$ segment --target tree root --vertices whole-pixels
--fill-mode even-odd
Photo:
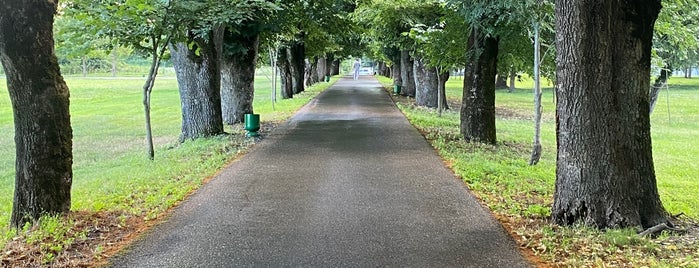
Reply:
[[[660,223],[660,224],[653,226],[638,234],[643,237],[650,236],[654,236],[665,230],[667,230],[678,233],[683,234],[687,233],[689,231],[688,230],[671,227],[669,226],[665,223]]]

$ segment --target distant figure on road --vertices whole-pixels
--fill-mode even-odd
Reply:
[[[354,80],[357,80],[359,76],[359,73],[361,68],[361,64],[359,60],[360,59],[356,59],[353,66],[354,76]]]

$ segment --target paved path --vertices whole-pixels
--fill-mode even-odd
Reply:
[[[408,122],[373,78],[364,77],[359,80],[343,79],[310,103],[288,123],[277,128],[243,158],[231,165],[179,207],[165,223],[158,226],[133,245],[127,252],[111,261],[114,267],[481,267],[529,267],[503,229],[444,165],[442,161],[424,139]]]

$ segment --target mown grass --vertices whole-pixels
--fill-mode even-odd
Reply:
[[[242,126],[226,127],[227,135],[177,144],[181,124],[181,111],[176,79],[172,77],[162,77],[157,80],[152,97],[152,121],[156,152],[155,161],[149,161],[145,155],[144,126],[141,87],[143,83],[143,78],[92,78],[68,77],[66,80],[71,92],[71,121],[73,129],[74,176],[72,190],[72,211],[83,213],[117,213],[126,217],[138,217],[149,220],[154,218],[181,200],[205,180],[254,143],[254,139],[245,139]],[[0,79],[0,165],[0,231],[6,237],[0,241],[0,248],[4,248],[6,244],[15,233],[8,228],[14,188],[14,152],[12,108],[4,79]],[[262,125],[282,122],[332,83],[321,83],[288,100],[278,98],[274,111],[272,108],[270,82],[266,77],[260,76],[256,78],[255,112],[261,114]],[[46,221],[49,225],[29,228],[45,239],[58,229],[49,217]],[[65,220],[61,228],[71,228],[70,220]],[[57,238],[71,243],[74,238]],[[55,257],[60,251],[50,253]],[[54,259],[48,258],[47,263]]]
[[[467,143],[462,140],[459,134],[459,113],[458,108],[445,112],[440,119],[434,110],[414,106],[411,99],[395,97],[399,107],[414,125],[421,130],[452,168],[499,218],[523,247],[544,259],[548,264],[579,267],[620,266],[644,266],[675,267],[681,265],[699,266],[699,249],[696,243],[696,233],[689,239],[664,236],[655,240],[636,237],[634,230],[602,232],[582,226],[572,227],[553,226],[549,221],[555,181],[556,142],[555,137],[555,108],[552,88],[545,88],[543,98],[544,114],[542,126],[542,136],[543,152],[541,161],[535,166],[528,165],[533,135],[533,97],[530,80],[518,83],[519,89],[512,94],[503,89],[496,92],[496,122],[498,141],[496,146]],[[695,197],[699,189],[699,181],[696,177],[699,167],[696,163],[699,147],[699,108],[696,104],[699,98],[699,79],[672,78],[670,88],[670,121],[667,112],[666,91],[662,96],[652,117],[652,134],[655,164],[659,190],[664,205],[671,214],[683,213],[693,219],[699,218],[699,200]],[[459,105],[461,99],[462,79],[456,77],[447,82],[447,94],[451,103]],[[388,86],[392,82],[387,78],[379,77],[380,81]]]

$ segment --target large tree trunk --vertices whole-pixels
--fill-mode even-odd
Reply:
[[[327,75],[328,71],[327,59],[324,57],[320,57],[322,58],[318,58],[316,69],[316,73],[318,80],[319,78],[318,82],[323,81],[325,81],[325,76]]]
[[[401,93],[402,95],[414,97],[415,95],[415,83],[413,71],[413,64],[414,60],[411,57],[409,51],[403,50],[401,53],[401,58],[400,62],[402,86],[401,87]]]
[[[247,50],[243,53],[226,54],[221,63],[221,104],[224,123],[230,125],[243,122],[244,118],[244,114],[253,113],[254,83],[259,44],[259,35],[249,36],[227,32],[226,41],[236,42],[240,46],[244,46]]]
[[[556,180],[552,217],[555,222],[567,225],[579,222],[600,228],[611,228],[631,226],[649,227],[662,223],[667,223],[666,213],[660,201],[657,189],[652,156],[649,114],[650,61],[654,22],[661,7],[661,0],[616,1],[560,0],[556,2],[557,76],[557,130],[558,150]]]
[[[318,60],[317,58],[311,59],[313,60],[307,59],[305,61],[305,68],[304,83],[305,87],[309,87],[319,82],[317,68]]]
[[[415,81],[415,104],[419,106],[426,106],[432,108],[436,108],[438,103],[436,99],[439,99],[439,83],[436,69],[427,67],[421,58],[416,58],[413,64],[413,70]]]
[[[279,71],[281,88],[281,93],[282,99],[286,99],[293,98],[293,82],[290,65],[288,57],[288,50],[285,46],[279,49],[277,56],[277,63]]]
[[[392,59],[393,63],[391,67],[391,72],[394,85],[397,85],[402,86],[403,81],[402,83],[401,68],[401,60],[400,53],[397,53],[396,57]]]
[[[218,56],[213,44],[213,38],[209,40],[196,42],[199,46],[199,56],[184,43],[179,43],[171,45],[170,49],[179,87],[182,110],[182,131],[180,137],[181,142],[202,137],[218,135],[223,133],[223,125],[221,108],[220,85],[220,71],[218,67]]]
[[[337,59],[336,58],[333,62],[332,60],[331,72],[331,76],[335,75],[339,75],[340,73],[340,67],[341,61]]]
[[[464,81],[460,125],[460,130],[465,140],[494,144],[496,140],[495,111],[495,81],[499,40],[497,38],[481,36],[478,31],[475,29],[471,31],[469,39],[469,48],[473,51],[468,54],[470,58],[467,63],[464,72]]]
[[[330,76],[334,75],[333,72],[333,67],[335,59],[334,60],[334,55],[330,54],[328,54],[326,60],[326,67],[325,72],[326,70],[325,76]]]
[[[305,47],[303,42],[296,42],[289,46],[287,50],[288,56],[287,54],[292,80],[292,88],[294,95],[304,91],[305,65]]]
[[[0,7],[0,59],[6,75],[8,88],[13,108],[15,131],[16,157],[15,166],[15,188],[11,219],[11,225],[18,228],[29,222],[36,221],[41,215],[69,212],[71,204],[72,164],[72,133],[69,110],[69,90],[61,75],[54,51],[53,20],[57,7],[54,1],[35,1],[6,1]]]
[[[650,109],[649,113],[652,114],[654,110],[661,89],[666,86],[668,79],[672,73],[670,64],[665,66],[665,67],[661,69],[660,75],[655,79],[654,83],[650,89],[649,95],[650,101]]]

